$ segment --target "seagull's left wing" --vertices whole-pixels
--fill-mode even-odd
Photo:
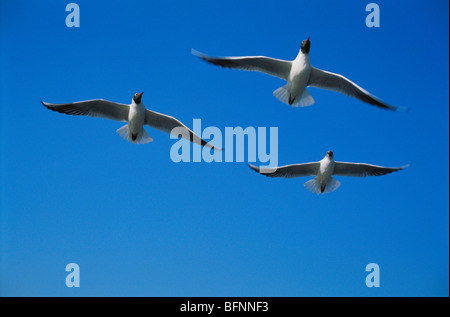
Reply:
[[[244,70],[251,71],[256,71],[260,72],[286,80],[287,80],[290,72],[292,63],[289,61],[271,58],[263,56],[254,56],[232,57],[213,57],[206,55],[192,49],[192,54],[197,56],[202,59],[212,64],[227,68],[231,68]]]
[[[129,106],[124,104],[117,103],[102,99],[97,99],[93,100],[90,100],[64,104],[54,104],[43,102],[41,103],[50,110],[70,115],[79,115],[104,118],[112,120],[124,122],[128,120]]]
[[[169,116],[147,109],[146,111],[144,124],[161,131],[171,134],[174,128],[179,128],[183,137],[194,143],[208,147],[212,149],[219,150],[223,149],[214,146],[202,139],[178,120],[176,118]],[[178,136],[174,131],[174,135]]]
[[[401,167],[392,168],[373,165],[361,163],[335,162],[335,165],[333,175],[344,176],[360,177],[373,176],[379,176],[384,175],[401,170],[409,166],[409,164]]]
[[[263,168],[248,164],[250,168],[259,173],[266,176],[271,177],[279,177],[290,178],[306,176],[315,176],[317,173],[320,166],[320,162],[310,162],[312,163],[297,164],[289,165],[278,167],[273,167]]]
[[[353,97],[369,104],[385,109],[396,111],[406,112],[408,108],[392,106],[380,100],[353,82],[341,75],[322,70],[312,67],[308,84],[308,86],[320,88],[337,92],[341,93],[350,97]]]

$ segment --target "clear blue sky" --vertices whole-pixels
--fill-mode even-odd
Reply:
[[[367,1],[80,1],[80,28],[67,28],[65,6],[71,1],[1,1],[0,87],[1,125],[1,209],[0,291],[2,296],[449,296],[449,89],[448,1],[380,1],[381,28],[368,28],[365,24]],[[279,165],[320,160],[328,150],[333,150],[336,160],[395,166],[412,163],[411,167],[399,173],[365,179],[340,177],[341,187],[331,194],[316,196],[302,187],[307,178],[273,179],[257,175],[243,163],[173,163],[168,152],[175,142],[167,134],[147,128],[155,142],[139,146],[124,141],[115,131],[123,124],[106,120],[61,115],[44,109],[40,100],[57,103],[102,98],[129,104],[134,93],[142,91],[146,107],[177,117],[191,127],[193,118],[201,118],[203,127],[279,127]],[[190,54],[191,48],[213,55],[262,55],[293,60],[303,39],[310,36],[312,43],[310,56],[313,66],[342,74],[391,104],[411,107],[408,114],[385,111],[333,92],[310,88],[316,102],[312,107],[294,109],[279,102],[271,93],[285,82],[262,74],[223,69],[203,62]],[[365,265],[375,261],[381,270],[381,288],[365,287]],[[74,261],[81,269],[80,288],[65,287],[65,266]]]

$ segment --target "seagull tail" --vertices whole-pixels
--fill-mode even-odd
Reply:
[[[319,181],[316,179],[318,178],[315,178],[310,180],[306,182],[305,181],[304,187],[305,185],[306,189],[313,193],[318,194],[322,193],[321,192],[321,187]]]
[[[323,193],[330,193],[336,190],[341,184],[340,182],[333,178],[331,178],[327,185],[326,184],[325,189]]]
[[[122,138],[128,141],[130,141],[129,133],[128,124],[120,128],[116,131]]]
[[[323,194],[332,192],[336,190],[341,184],[340,182],[333,178],[331,178],[329,182],[326,184],[321,184],[317,177],[306,182],[304,185],[308,190],[316,194]]]
[[[314,102],[315,102],[313,98],[306,89],[304,91],[301,97],[295,97],[293,98],[289,93],[287,89],[287,85],[286,85],[279,88],[273,92],[273,95],[280,101],[293,107],[304,107],[309,106],[314,104]]]
[[[313,105],[315,102],[313,98],[307,90],[305,89],[301,97],[297,103],[295,101],[293,105],[293,106],[297,106],[304,107]]]
[[[279,100],[284,103],[289,105],[289,95],[287,91],[286,85],[276,89],[273,93],[273,95]]]
[[[153,140],[149,135],[145,129],[142,129],[142,134],[140,139],[138,143],[143,144],[148,143],[153,141]]]
[[[139,136],[138,134],[135,140],[133,140],[129,132],[128,124],[118,129],[117,132],[122,138],[132,143],[139,144],[143,144],[148,143],[153,141],[153,140],[148,134],[145,129],[142,129],[142,134],[141,132]]]

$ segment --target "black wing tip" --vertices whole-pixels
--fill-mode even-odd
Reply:
[[[215,146],[212,144],[202,139],[201,140],[201,145],[209,148],[215,151],[223,151],[223,148]],[[193,142],[195,141],[191,140],[189,141]]]
[[[210,144],[211,149],[213,149],[215,151],[222,151],[224,150],[220,147],[215,146],[208,143],[209,146]]]
[[[246,164],[250,167],[248,168],[250,168],[256,172],[260,173],[260,168],[256,166],[249,163]]]
[[[381,176],[389,174],[400,171],[407,168],[411,166],[411,163],[409,163],[400,167],[390,168],[387,170],[383,172],[374,173],[374,175],[368,175],[371,176]]]
[[[191,49],[191,54],[203,60],[208,62],[208,56],[192,48]]]
[[[404,107],[394,106],[388,104],[377,100],[374,100],[377,102],[366,102],[368,103],[371,105],[372,105],[384,110],[398,112],[405,113],[409,112],[409,108],[408,107]]]
[[[197,57],[206,62],[211,64],[226,68],[233,68],[230,61],[226,61],[223,59],[222,58],[209,56],[200,52],[196,50],[191,48],[191,54],[192,54]]]
[[[40,102],[48,109],[55,112],[67,115],[86,115],[82,113],[80,113],[77,109],[73,109],[69,104],[56,104],[46,103],[42,101]]]
[[[409,164],[406,164],[402,166],[394,168],[393,167],[389,173],[397,172],[405,169],[411,166],[411,163],[407,163]]]
[[[246,164],[253,170],[261,175],[263,175],[267,177],[285,177],[277,173],[278,167],[273,170],[261,170],[261,167],[256,166],[249,163]]]
[[[381,108],[387,110],[391,110],[396,112],[405,113],[409,113],[410,109],[409,107],[399,106],[394,106],[382,103],[384,104],[380,105],[377,105]]]
[[[47,109],[58,112],[53,106],[51,103],[47,103],[43,101],[41,101],[42,105],[46,107]]]
[[[410,112],[409,107],[397,106],[391,105],[381,100],[374,96],[369,94],[370,95],[365,96],[361,99],[362,101],[374,106],[381,108],[381,109],[394,111],[397,112],[406,113]]]

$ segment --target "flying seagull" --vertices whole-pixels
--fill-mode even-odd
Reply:
[[[332,175],[343,176],[361,177],[372,176],[377,176],[384,175],[401,170],[409,166],[409,164],[402,167],[392,168],[360,163],[338,162],[334,160],[332,151],[328,151],[326,155],[321,161],[301,164],[296,164],[279,167],[266,168],[262,168],[249,164],[250,168],[263,175],[270,177],[279,177],[290,178],[306,176],[315,176],[315,178],[308,181],[303,185],[310,191],[317,194],[321,194],[332,192],[340,186],[340,182],[333,178]]]
[[[54,104],[42,102],[45,107],[53,111],[70,115],[82,115],[102,118],[129,123],[117,130],[120,136],[131,143],[142,144],[153,141],[144,128],[145,125],[170,134],[174,128],[178,128],[178,132],[185,138],[194,143],[214,149],[221,150],[221,149],[210,144],[202,139],[178,120],[176,118],[146,109],[144,105],[141,101],[143,92],[134,94],[130,105],[113,102],[102,99],[97,99],[77,102],[64,104]]]
[[[318,69],[311,66],[309,55],[311,43],[309,38],[302,41],[301,47],[297,56],[293,61],[289,61],[260,56],[226,57],[215,57],[209,56],[192,49],[191,53],[212,64],[227,68],[232,68],[250,71],[256,71],[280,78],[288,82],[286,85],[274,91],[273,95],[283,103],[296,107],[302,107],[314,104],[314,100],[305,87],[315,87],[335,91],[360,100],[369,104],[385,109],[401,111],[406,112],[408,108],[392,106],[382,101],[348,79],[341,75]]]

